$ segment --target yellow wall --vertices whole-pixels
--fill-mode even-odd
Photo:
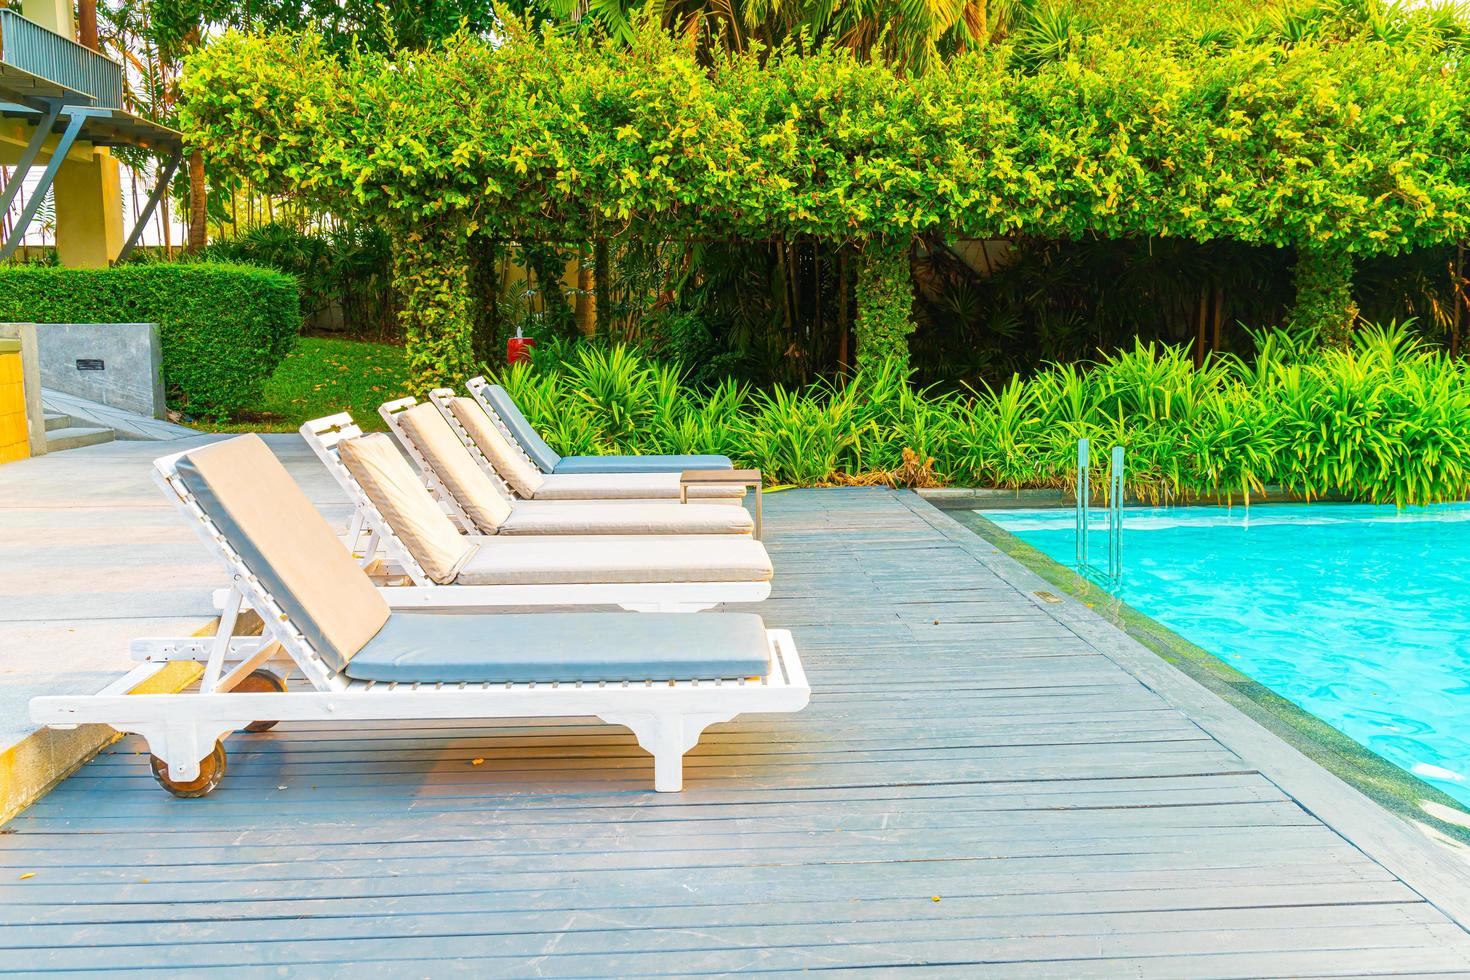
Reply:
[[[12,342],[0,342],[0,464],[29,457],[29,437],[19,344],[15,342],[14,349],[10,349]]]

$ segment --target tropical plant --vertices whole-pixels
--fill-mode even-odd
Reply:
[[[657,365],[631,349],[552,346],[539,352],[536,368],[518,365],[497,375],[554,446],[565,452],[718,452],[761,468],[768,482],[806,485],[860,482],[932,482],[1012,488],[1070,486],[1077,438],[1129,447],[1129,492],[1147,499],[1252,497],[1271,485],[1309,499],[1330,496],[1405,505],[1470,496],[1470,370],[1420,343],[1405,323],[1359,329],[1349,349],[1307,347],[1280,331],[1258,333],[1258,352],[1250,362],[1225,354],[1196,371],[1185,348],[1148,343],[1089,365],[1054,364],[1028,380],[1015,375],[1003,384],[954,394],[913,389],[896,360],[869,366],[843,385],[822,381],[798,389],[779,386],[753,392],[728,379],[711,389],[688,387],[678,365]]]

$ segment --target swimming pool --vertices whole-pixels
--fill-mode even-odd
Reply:
[[[1213,507],[1129,508],[1125,521],[1123,578],[1113,590],[1124,601],[1331,725],[1360,744],[1466,804],[1470,804],[1470,504],[1396,510],[1392,507],[1320,503],[1258,505],[1249,509]],[[1074,562],[1074,516],[1071,510],[984,511],[984,516],[1066,566]],[[1089,546],[1095,561],[1106,554],[1104,526],[1095,522]]]

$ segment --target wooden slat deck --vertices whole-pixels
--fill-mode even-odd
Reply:
[[[1306,809],[1253,759],[1233,751],[1103,649],[1099,621],[1073,603],[1040,603],[1020,568],[909,494],[855,490],[781,493],[767,499],[768,542],[779,573],[766,621],[794,630],[815,694],[800,715],[745,717],[711,730],[688,758],[683,795],[651,793],[651,762],[622,730],[578,723],[386,725],[367,731],[304,725],[231,740],[228,778],[206,801],[173,801],[154,785],[136,739],[121,741],[11,823],[0,842],[0,971],[113,969],[327,973],[353,962],[353,975],[602,976],[916,966],[957,975],[1149,977],[1470,973],[1470,936],[1434,903],[1330,824],[1364,802],[1340,785]]]

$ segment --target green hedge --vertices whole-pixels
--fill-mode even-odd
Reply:
[[[196,416],[217,417],[259,403],[262,385],[293,344],[300,327],[297,282],[288,274],[249,266],[205,263],[178,264],[152,263],[105,269],[79,269],[21,266],[0,269],[0,321],[77,323],[155,322],[160,325],[165,383],[171,404]]]

